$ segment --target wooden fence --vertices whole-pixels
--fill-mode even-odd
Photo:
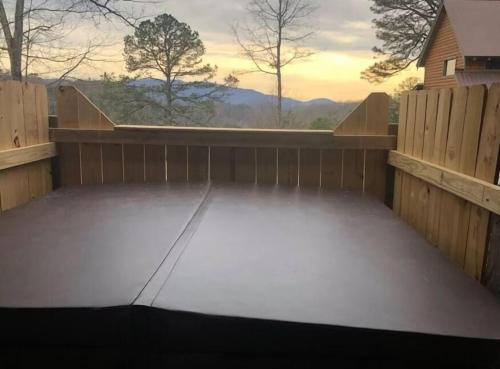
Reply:
[[[49,143],[48,120],[48,109],[47,94],[45,86],[27,83],[22,83],[14,81],[0,81],[0,212],[13,208],[45,194],[52,189],[51,165],[49,159],[55,155],[55,144]]]
[[[397,151],[390,152],[389,163],[396,167],[394,211],[423,234],[469,274],[481,280],[486,262],[490,217],[491,211],[500,215],[500,187],[496,185],[498,180],[500,132],[500,84],[495,84],[488,90],[483,86],[404,93],[401,98],[400,124]]]
[[[491,213],[500,214],[500,188],[498,182],[500,137],[500,84],[493,85],[488,92],[484,86],[406,93],[402,95],[398,138],[388,133],[388,95],[372,94],[334,131],[254,130],[116,125],[74,87],[61,87],[58,96],[58,128],[51,129],[49,142],[47,91],[44,86],[3,80],[0,84],[0,209],[5,211],[51,191],[52,183],[50,158],[55,157],[57,144],[60,182],[63,186],[149,182],[191,182],[226,181],[332,189],[347,189],[369,194],[384,200],[387,191],[391,191],[392,184],[386,185],[387,160],[396,168],[394,210],[474,277],[480,279],[485,268],[490,220]]]
[[[387,135],[388,96],[384,94],[373,94],[357,109],[365,112],[347,120],[342,125],[340,134],[333,135],[331,131],[301,131],[163,127],[115,125],[74,87],[63,87],[58,95],[58,129],[51,129],[51,140],[58,143],[61,180],[62,185],[99,184],[141,182],[188,182],[227,181],[336,189],[346,189],[369,193],[384,200],[386,188],[385,184],[387,151],[396,147],[396,137]]]

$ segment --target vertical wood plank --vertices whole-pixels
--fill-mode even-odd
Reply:
[[[398,152],[405,152],[406,129],[408,114],[409,93],[407,91],[401,95],[400,102],[400,107],[399,124],[398,128],[397,147]]]
[[[190,146],[188,149],[188,182],[195,183],[206,182],[208,181],[209,163],[209,147]]]
[[[56,108],[57,106],[58,126],[60,128],[78,128],[78,100],[76,90],[72,88],[64,86],[58,87],[57,96],[57,101]]]
[[[404,152],[404,147],[406,135],[406,126],[408,111],[408,106],[409,94],[406,92],[401,95],[400,102],[400,109],[398,130],[397,145],[397,150],[400,152]],[[394,198],[393,207],[394,212],[399,216],[401,215],[401,204],[402,190],[403,172],[397,169],[395,171]]]
[[[277,181],[277,148],[256,148],[256,156],[257,160],[256,164],[257,168],[257,184],[275,185]]]
[[[439,92],[439,96],[435,135],[433,151],[430,160],[432,163],[444,166],[446,147],[451,109],[452,93],[452,89],[441,89]],[[433,186],[430,186],[428,213],[427,225],[426,229],[427,239],[433,244],[438,246],[439,240],[439,232],[441,205],[441,200],[443,192],[442,190]]]
[[[322,188],[329,189],[333,190],[340,189],[342,185],[342,150],[322,150],[322,163],[321,167],[322,173],[321,182]]]
[[[431,163],[434,153],[434,149],[436,138],[436,129],[438,114],[439,94],[439,90],[432,90],[427,92],[427,108],[425,120],[424,143],[422,155],[422,159]],[[422,189],[421,195],[423,199],[419,201],[426,206],[420,210],[417,220],[418,229],[426,236],[428,240],[432,242],[430,237],[429,226],[429,219],[435,214],[434,205],[436,198],[436,194],[437,188],[431,185],[426,182],[422,181]]]
[[[385,202],[386,190],[387,168],[388,152],[384,150],[366,150],[365,175],[365,192],[377,198],[382,202]]]
[[[226,182],[230,182],[234,181],[235,177],[234,168],[234,148],[226,147],[212,147],[210,151],[210,177],[212,181]]]
[[[27,170],[26,166],[20,166],[1,171],[0,174],[0,194],[2,211],[9,210],[26,203],[30,200],[30,194]]]
[[[102,166],[101,145],[93,143],[82,143],[80,147],[81,153],[81,165],[82,185],[91,185],[102,184],[103,181],[102,176]]]
[[[317,149],[300,149],[299,164],[299,181],[300,187],[320,187],[321,165],[321,150]]]
[[[298,149],[284,148],[278,148],[278,184],[286,186],[298,186],[298,179],[299,175],[298,170],[299,165],[298,158]]]
[[[421,233],[425,234],[426,228],[426,220],[428,196],[427,187],[422,180],[412,177],[410,184],[410,198],[409,223],[415,227]],[[414,138],[413,151],[412,156],[420,159],[423,157],[424,141],[427,107],[427,91],[420,91],[417,96],[417,106],[415,122]]]
[[[124,183],[143,183],[145,179],[144,177],[145,173],[144,152],[144,145],[134,144],[124,144],[123,147],[124,174]]]
[[[500,84],[496,83],[490,88],[486,104],[475,170],[475,177],[493,184],[496,178],[499,160],[500,134]],[[470,220],[464,266],[466,273],[475,278],[481,280],[483,275],[486,262],[488,231],[491,213],[472,204],[470,211]]]
[[[414,135],[416,119],[417,101],[417,92],[413,91],[409,93],[408,100],[407,120],[406,120],[404,144],[404,153],[410,155],[414,154],[413,153]],[[409,220],[410,213],[411,193],[411,187],[412,179],[410,175],[405,173],[402,175],[401,194],[401,201],[400,214],[401,218],[407,221]]]
[[[22,84],[16,81],[1,81],[0,86],[0,150],[4,150],[26,146],[26,132],[24,122],[24,110]],[[0,197],[2,210],[7,210],[25,203],[30,199],[28,167],[23,166],[0,171]]]
[[[367,113],[366,118],[367,122],[366,129],[363,133],[365,134],[380,135],[388,135],[389,109],[389,96],[385,93],[373,93],[368,96],[366,101],[366,105]]]
[[[171,145],[167,145],[167,180],[171,182],[187,182],[188,178],[187,164],[187,146]]]
[[[458,171],[469,176],[474,176],[475,172],[483,114],[484,104],[484,100],[486,91],[484,86],[473,86],[469,88],[461,148],[459,160],[459,167]],[[460,216],[456,225],[456,242],[453,246],[451,256],[459,266],[464,267],[466,255],[467,242],[471,212],[471,204],[463,199],[458,199],[457,204],[460,214]]]
[[[166,145],[145,145],[145,178],[146,182],[151,183],[161,183],[166,182]]]
[[[58,157],[60,173],[60,179],[62,187],[70,186],[74,186],[81,185],[80,155],[80,145],[76,143],[58,143],[57,146]]]
[[[256,167],[255,159],[256,153],[254,148],[234,148],[234,163],[235,167],[234,172],[236,182],[255,183]]]
[[[27,83],[22,83],[23,101],[23,112],[26,137],[26,146],[39,145],[40,141],[37,114],[36,89],[36,85]],[[33,199],[41,196],[44,194],[43,189],[43,183],[42,162],[34,162],[36,163],[31,163],[25,166],[28,173],[28,179],[30,198]]]
[[[121,144],[102,144],[102,151],[103,173],[103,184],[119,184],[124,182],[123,171],[124,171],[123,164],[123,148]]]
[[[435,144],[436,133],[436,129],[438,114],[439,92],[438,90],[431,90],[427,92],[427,109],[426,114],[424,135],[423,146],[422,158],[426,161],[431,162],[433,156]]]
[[[38,134],[39,143],[49,142],[49,134],[48,111],[48,105],[47,88],[43,85],[35,85],[35,95],[36,115]],[[52,173],[51,160],[45,160],[40,163],[41,181],[41,195],[44,195],[52,191]]]
[[[35,85],[35,93],[36,113],[39,142],[42,143],[49,142],[49,134],[48,111],[48,103],[47,90],[44,85]]]
[[[364,179],[364,164],[365,154],[364,150],[344,150],[343,155],[343,176],[342,174],[343,181],[342,188],[346,190],[359,191],[363,191]]]
[[[77,94],[78,114],[78,124],[79,128],[84,129],[100,129],[100,112],[88,101],[86,97],[80,94]]]
[[[452,107],[448,132],[448,137],[445,154],[444,166],[452,170],[458,171],[460,163],[460,153],[462,142],[467,102],[468,94],[468,88],[463,87],[454,89]],[[461,220],[462,213],[460,210],[460,199],[449,193],[443,191],[441,201],[440,221],[439,234],[439,247],[446,254],[451,256],[453,247],[458,241],[458,236],[455,227]]]

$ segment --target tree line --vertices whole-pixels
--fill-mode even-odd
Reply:
[[[238,84],[238,78],[233,74],[226,76],[223,83],[214,83],[218,67],[202,61],[207,51],[198,32],[169,14],[161,14],[151,19],[142,19],[138,14],[136,6],[142,6],[142,0],[24,0],[6,1],[0,0],[0,24],[3,34],[2,47],[9,59],[11,77],[16,80],[28,79],[32,70],[42,70],[48,74],[60,73],[56,83],[65,80],[80,67],[97,61],[96,52],[102,44],[90,41],[83,47],[68,46],[64,41],[76,21],[92,21],[97,28],[102,22],[121,22],[130,27],[132,33],[124,38],[123,53],[127,70],[134,77],[103,75],[105,86],[114,102],[126,106],[125,114],[148,110],[153,111],[167,124],[205,123],[215,116],[216,105],[224,99],[227,89]],[[273,127],[283,128],[288,124],[283,105],[283,76],[288,66],[311,55],[313,51],[307,47],[307,42],[314,34],[310,23],[318,7],[312,0],[249,0],[247,7],[248,20],[232,25],[234,36],[243,56],[249,59],[254,68],[244,72],[265,74],[275,78],[276,92]],[[418,57],[440,6],[440,0],[371,0],[377,38],[383,43],[373,51],[382,58],[361,74],[363,78],[375,83],[388,79],[409,67]],[[324,126],[325,121],[317,121],[317,126]],[[144,83],[144,76],[150,81],[155,83]]]

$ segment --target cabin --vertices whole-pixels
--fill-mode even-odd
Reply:
[[[444,0],[417,64],[418,67],[425,67],[424,89],[447,88],[484,84],[488,86],[495,82],[500,82],[500,43],[498,39],[500,32],[500,1],[458,0]]]

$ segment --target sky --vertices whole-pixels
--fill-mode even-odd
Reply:
[[[380,91],[391,93],[402,80],[410,76],[422,76],[422,70],[412,69],[382,84],[372,84],[360,79],[360,73],[374,62],[374,55],[371,50],[377,43],[374,30],[371,22],[373,15],[370,10],[370,0],[313,0],[318,7],[311,20],[315,33],[314,37],[307,41],[307,46],[315,52],[310,58],[284,68],[284,95],[302,100],[317,98],[328,98],[338,101],[349,101],[362,99],[371,92]],[[218,66],[217,80],[221,81],[228,74],[238,72],[239,87],[252,89],[271,94],[276,92],[274,77],[257,73],[239,73],[252,69],[252,64],[242,56],[230,27],[236,22],[245,22],[247,0],[167,0],[145,5],[142,11],[146,18],[164,12],[170,13],[179,20],[187,23],[198,32],[207,49],[205,61]],[[123,38],[130,30],[121,25],[109,24],[106,31],[107,55],[115,61],[96,65],[95,70],[89,70],[82,72],[91,75],[105,71],[120,74],[127,74],[122,60]],[[82,38],[92,33],[92,29],[85,31],[79,30],[76,35]]]

